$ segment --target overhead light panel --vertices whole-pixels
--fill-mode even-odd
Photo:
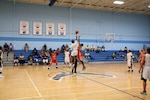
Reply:
[[[120,5],[125,3],[122,1],[114,1],[113,4],[120,4]]]

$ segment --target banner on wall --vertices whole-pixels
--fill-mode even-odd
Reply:
[[[58,35],[66,35],[66,24],[64,23],[58,23]]]
[[[42,35],[42,22],[33,22],[33,34],[36,35]]]
[[[54,35],[54,23],[48,22],[46,24],[46,35]]]
[[[27,21],[21,20],[20,23],[20,34],[26,34],[24,35],[29,34],[29,21]]]

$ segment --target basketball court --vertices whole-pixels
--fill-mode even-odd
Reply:
[[[127,69],[126,62],[122,62],[124,63],[92,63],[86,64],[86,70],[82,72],[82,66],[83,65],[79,64],[77,69],[78,73],[74,74],[70,73],[72,68],[64,67],[63,68],[63,64],[59,64],[59,68],[57,69],[52,65],[48,71],[48,65],[32,66],[5,66],[3,70],[3,78],[0,78],[0,100],[149,100],[150,96],[150,81],[147,82],[147,95],[141,95],[140,93],[142,90],[142,82],[140,79],[140,75],[138,72],[139,66],[138,62],[134,64],[134,72],[127,72]]]

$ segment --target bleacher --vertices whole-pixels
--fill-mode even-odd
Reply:
[[[31,53],[32,55],[32,50],[30,50],[27,52],[26,52],[23,50],[14,50],[14,56],[15,54],[18,58],[22,52],[23,56],[24,55],[25,60],[26,64],[28,60],[28,57]],[[64,62],[64,54],[62,53],[60,53],[57,57],[58,62]],[[39,57],[39,62],[41,62],[41,59]],[[38,53],[40,53],[40,50],[38,50]],[[50,61],[50,58],[49,59]]]
[[[89,52],[93,59],[87,58],[85,58],[89,61],[87,62],[117,62],[124,61],[126,58],[126,53],[124,52],[122,52],[122,56],[121,57],[118,53],[120,52],[118,51],[111,50],[107,51],[104,51],[106,52],[100,51],[100,53],[90,52]],[[132,52],[134,56],[134,57],[133,61],[137,62],[139,56],[139,52],[137,51],[132,51]],[[112,55],[115,51],[117,53],[116,58],[115,60],[114,58],[113,60]]]
[[[24,56],[26,64],[27,63],[27,59],[28,57],[32,52],[32,50],[30,50],[27,52],[26,52],[23,50],[14,50],[14,55],[16,55],[19,59],[20,54],[22,53]]]
[[[89,62],[115,62],[118,61],[116,62],[123,61],[124,61],[126,56],[126,53],[124,52],[121,53],[125,56],[122,57],[118,55],[118,52],[120,51],[116,51],[110,50],[109,51],[105,51],[105,52],[100,51],[100,53],[93,52],[89,52],[93,59],[87,58],[85,59]],[[30,50],[27,52],[26,52],[23,50],[14,50],[14,55],[18,56],[19,57],[21,53],[23,54],[25,58],[25,62],[27,63],[27,59],[28,57],[32,52],[32,50]],[[58,62],[62,62],[60,63],[64,62],[64,54],[62,53],[60,53],[57,57]],[[132,51],[132,52],[135,57],[133,60],[136,61],[137,61],[137,60],[139,56],[139,52],[137,51]],[[112,55],[115,51],[117,54],[116,59],[114,59],[113,60]],[[37,51],[40,52],[40,50]],[[39,60],[40,62],[40,59]]]

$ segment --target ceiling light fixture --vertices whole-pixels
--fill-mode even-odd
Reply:
[[[113,4],[120,4],[120,5],[125,3],[122,1],[114,1]]]
[[[150,8],[150,5],[147,7]]]

